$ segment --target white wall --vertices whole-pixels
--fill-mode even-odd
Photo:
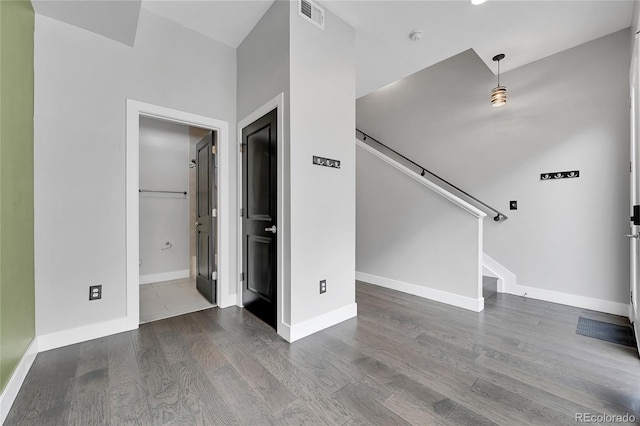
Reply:
[[[495,77],[470,50],[357,100],[357,127],[397,149],[488,203],[506,211],[511,218],[503,223],[485,221],[485,252],[516,274],[520,285],[620,303],[628,303],[629,263],[627,234],[629,218],[629,105],[628,101],[629,35],[627,29],[503,74],[500,81],[508,87],[508,104],[496,110],[489,106],[489,92],[496,83]],[[540,181],[539,173],[580,169],[580,178],[555,181]],[[519,201],[518,211],[508,211],[510,199]]]
[[[141,284],[165,279],[157,277],[161,273],[167,280],[188,276],[189,266],[189,220],[188,197],[188,189],[189,139],[188,126],[143,117],[140,118],[139,147],[140,158],[139,183],[141,190],[185,191],[187,195],[141,192],[139,205],[140,217],[140,278]]]
[[[477,217],[360,147],[357,151],[357,173],[356,266],[358,274],[364,281],[382,285],[389,282],[395,282],[399,288],[406,292],[417,294],[455,305],[476,308],[481,305],[481,234],[482,224]]]
[[[326,10],[324,31],[300,17],[297,11],[298,1],[290,2],[291,114],[290,182],[291,192],[291,321],[294,325],[355,303],[355,151],[354,140],[355,112],[355,30],[330,11]],[[340,170],[312,165],[313,154],[342,161]],[[319,280],[327,279],[327,293],[319,295]]]
[[[170,22],[142,9],[134,48],[75,27],[36,14],[35,47],[35,241],[36,315],[37,334],[41,335],[126,317],[125,226],[125,105],[128,98],[235,123],[236,106],[235,81],[235,50]],[[88,285],[103,284],[103,297],[101,301],[88,302]],[[230,233],[235,236],[235,222],[231,222]],[[235,139],[235,130],[231,124],[230,138]],[[235,187],[235,173],[231,173],[230,180]],[[235,249],[230,255],[235,259]]]

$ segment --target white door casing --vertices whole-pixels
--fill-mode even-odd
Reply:
[[[236,304],[235,287],[230,283],[235,282],[236,266],[230,254],[235,252],[229,231],[231,227],[231,183],[229,179],[230,155],[229,122],[134,100],[127,98],[126,109],[126,278],[126,318],[127,330],[136,329],[139,324],[139,156],[139,117],[143,116],[217,131],[219,136],[218,143],[219,169],[218,211],[219,225],[218,242],[219,251],[218,262],[219,266],[218,275],[217,298],[219,308]]]
[[[640,174],[638,170],[640,165],[640,68],[638,63],[640,46],[639,41],[640,36],[636,34],[633,50],[630,72],[630,152],[631,162],[630,185],[630,199],[631,211],[633,211],[633,205],[640,205]],[[636,225],[631,220],[630,225],[630,254],[631,258],[630,267],[630,298],[629,319],[634,325],[637,344],[640,345],[640,325],[637,321],[639,317],[638,304],[637,299],[639,295],[640,265],[640,226]]]

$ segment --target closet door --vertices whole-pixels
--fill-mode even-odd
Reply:
[[[216,268],[216,212],[216,191],[217,187],[216,176],[216,151],[215,138],[216,134],[213,132],[197,144],[196,151],[196,169],[197,173],[196,190],[196,198],[197,220],[195,224],[196,228],[197,266],[196,285],[199,292],[211,303],[216,303],[216,283],[217,279]]]

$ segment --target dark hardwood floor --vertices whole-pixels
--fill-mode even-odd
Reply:
[[[275,332],[242,308],[211,309],[142,325],[138,330],[45,352],[38,355],[6,421],[5,425],[251,425],[274,424],[388,425],[403,424],[428,425],[575,425],[576,413],[631,415],[640,420],[640,361],[634,349],[574,334],[579,316],[624,324],[624,318],[509,295],[497,294],[489,282],[485,291],[485,312],[475,313],[362,283],[357,284],[358,317],[289,345],[278,337]]]

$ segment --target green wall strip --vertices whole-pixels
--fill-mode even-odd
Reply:
[[[34,13],[29,0],[1,0],[0,5],[0,390],[4,390],[15,369],[35,335],[34,252],[34,230],[33,221],[34,197],[33,154],[34,46]]]

